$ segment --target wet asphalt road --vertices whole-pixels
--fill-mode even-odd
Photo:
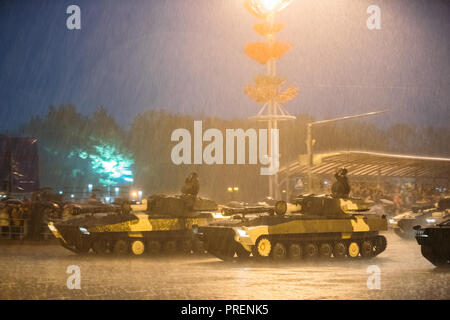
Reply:
[[[166,258],[134,257],[113,258],[93,256],[78,256],[57,245],[0,245],[0,299],[227,299],[418,299],[450,299],[450,271],[438,269],[422,257],[419,246],[413,241],[402,240],[392,233],[386,233],[388,244],[387,250],[374,259],[368,260],[322,261],[276,264],[253,261],[243,262],[223,262],[209,255]],[[69,276],[65,271],[70,264],[80,266],[81,276],[81,289],[68,290],[66,283]],[[368,274],[366,269],[371,265],[377,265],[380,269],[380,289],[368,290],[367,285]]]

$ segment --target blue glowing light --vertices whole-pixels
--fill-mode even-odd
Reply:
[[[88,159],[90,162],[91,168],[94,173],[99,176],[98,181],[101,185],[106,186],[116,185],[122,183],[134,183],[133,173],[131,167],[134,162],[130,154],[121,153],[118,149],[113,146],[103,143],[101,143],[94,146],[91,152],[81,151],[83,150],[78,151],[78,157],[82,159]],[[115,193],[118,193],[117,189]]]

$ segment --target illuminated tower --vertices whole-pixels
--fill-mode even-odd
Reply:
[[[292,119],[296,117],[291,115],[281,105],[293,99],[298,95],[298,88],[294,87],[290,87],[284,90],[282,88],[286,81],[283,78],[276,75],[276,60],[281,58],[284,54],[290,50],[291,45],[280,41],[275,41],[275,34],[281,31],[285,27],[281,24],[275,23],[274,18],[275,14],[279,12],[289,5],[292,0],[245,0],[244,5],[252,14],[265,22],[254,24],[254,31],[265,38],[266,42],[260,42],[248,43],[245,48],[245,53],[252,59],[263,65],[267,65],[267,73],[264,75],[257,75],[254,80],[254,83],[246,86],[245,93],[253,100],[262,105],[260,110],[257,115],[251,118],[261,121],[267,121],[268,125],[268,133],[273,129],[278,129],[278,121]],[[269,176],[269,196],[276,199],[279,195],[278,188],[277,174]],[[269,140],[268,154],[272,155],[273,148],[271,139],[267,139]]]

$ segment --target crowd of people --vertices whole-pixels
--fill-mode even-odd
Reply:
[[[369,202],[376,203],[382,202],[386,205],[392,205],[394,213],[399,213],[415,206],[422,206],[433,205],[441,199],[445,197],[450,197],[450,185],[439,185],[427,183],[419,183],[415,184],[410,182],[389,182],[375,183],[377,182],[340,181],[341,177],[338,172],[336,175],[336,181],[333,185],[325,181],[321,184],[320,193],[335,194],[339,197],[348,197],[361,198]],[[336,192],[341,189],[348,183],[350,189],[348,193]]]
[[[429,184],[396,183],[385,183],[379,184],[371,183],[357,182],[352,184],[350,196],[363,198],[369,201],[378,202],[384,199],[392,202],[396,212],[400,212],[415,205],[426,204],[433,204],[443,197],[450,196],[449,190],[449,186],[437,186]]]
[[[8,236],[14,238],[22,238],[24,234],[24,229],[26,226],[26,221],[28,221],[31,215],[31,206],[29,201],[9,201],[5,200],[0,202],[0,237]]]

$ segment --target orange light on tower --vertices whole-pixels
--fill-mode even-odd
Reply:
[[[259,17],[265,18],[266,15],[276,13],[282,10],[288,6],[293,0],[246,0],[244,5],[251,12]]]
[[[256,116],[251,118],[262,121],[267,121],[269,130],[278,128],[278,121],[294,119],[296,117],[291,115],[283,108],[282,104],[292,100],[298,95],[298,88],[292,87],[282,90],[286,80],[276,75],[276,60],[278,60],[291,49],[292,45],[288,43],[280,41],[275,41],[275,34],[281,31],[285,26],[274,22],[274,15],[287,7],[293,0],[244,0],[244,6],[255,16],[260,19],[264,20],[264,22],[255,24],[253,28],[256,33],[266,38],[266,41],[249,43],[245,46],[245,53],[252,59],[260,64],[268,66],[266,75],[257,75],[254,80],[254,83],[250,84],[245,87],[245,94],[258,103],[262,105],[260,110]],[[277,174],[273,176],[269,176],[269,196],[273,198],[279,198],[278,189]],[[270,138],[269,141],[269,153],[272,154],[272,148]]]

